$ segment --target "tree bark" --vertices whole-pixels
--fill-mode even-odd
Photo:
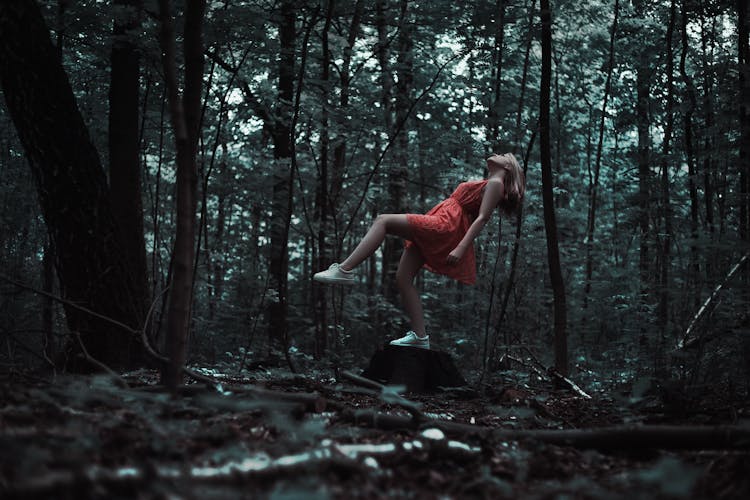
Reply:
[[[641,332],[641,346],[646,339],[646,325],[648,324],[647,303],[651,289],[650,240],[650,208],[651,178],[649,166],[650,147],[649,120],[649,105],[651,72],[647,55],[647,51],[638,49],[636,72],[636,117],[638,140],[637,152],[638,174],[638,223],[640,240],[639,257],[640,290],[639,305],[641,316],[639,320]],[[635,6],[638,19],[643,17],[643,2],[639,1]]]
[[[674,126],[674,85],[673,36],[676,14],[676,0],[671,1],[669,22],[666,35],[666,67],[667,89],[664,132],[661,156],[661,213],[664,226],[662,233],[659,301],[658,314],[661,336],[656,353],[656,366],[657,370],[665,369],[665,361],[663,357],[669,320],[669,304],[670,300],[669,285],[669,276],[671,264],[671,247],[673,235],[669,177],[671,149],[671,142]]]
[[[122,250],[127,264],[131,271],[137,292],[148,302],[149,295],[144,232],[141,181],[139,114],[140,65],[138,48],[134,44],[140,25],[142,0],[115,0],[116,14],[113,32],[109,97],[109,173],[111,200],[114,216],[121,234]]]
[[[687,0],[682,0],[681,13],[681,39],[682,47],[679,66],[680,73],[686,90],[688,105],[683,118],[684,128],[684,136],[686,160],[688,169],[688,187],[690,202],[690,229],[691,233],[690,254],[690,265],[689,282],[696,283],[700,274],[700,267],[697,246],[699,219],[699,204],[696,183],[696,177],[695,156],[693,142],[693,116],[697,101],[695,88],[686,70],[686,60],[689,48],[688,41],[687,16]],[[696,307],[699,300],[698,293],[695,297]]]
[[[408,211],[407,196],[407,183],[409,175],[409,146],[408,129],[406,125],[410,108],[413,79],[413,59],[412,24],[408,0],[400,0],[400,11],[398,39],[398,50],[396,72],[397,77],[395,101],[395,129],[389,130],[389,136],[395,134],[397,129],[402,129],[396,139],[395,162],[390,168],[388,178],[388,212],[393,213],[404,213]],[[387,238],[383,247],[383,293],[386,299],[397,302],[398,294],[395,277],[398,265],[403,248],[403,242],[401,238]]]
[[[496,0],[495,11],[497,14],[495,25],[495,35],[492,59],[492,82],[493,90],[488,117],[489,124],[488,129],[489,135],[488,140],[493,151],[497,151],[501,146],[499,139],[501,96],[502,70],[503,62],[506,0]]]
[[[328,241],[329,219],[329,176],[328,172],[330,139],[329,128],[330,84],[330,72],[331,56],[329,44],[329,31],[331,27],[335,0],[328,0],[325,22],[321,35],[322,48],[321,65],[321,82],[320,87],[322,107],[321,113],[319,175],[316,193],[314,218],[318,228],[317,245],[313,252],[316,269],[321,270],[326,268],[329,261]],[[315,340],[314,351],[316,358],[320,358],[324,353],[327,347],[328,327],[326,287],[320,286],[313,286],[314,319],[315,327]]]
[[[715,153],[713,149],[714,129],[714,118],[712,97],[713,93],[709,71],[709,66],[707,44],[707,40],[709,36],[706,32],[705,20],[703,20],[701,32],[701,40],[703,75],[703,104],[705,116],[704,135],[703,168],[703,183],[705,214],[705,221],[709,234],[713,235],[715,231],[714,212],[713,201],[714,197],[712,177],[715,163],[712,157]],[[707,261],[707,267],[711,267],[710,265],[711,257]]]
[[[123,246],[112,209],[109,190],[99,156],[91,141],[66,74],[37,4],[31,0],[0,3],[0,79],[6,103],[27,157],[36,183],[40,203],[56,258],[56,267],[63,297],[71,303],[76,303],[134,328],[141,328],[146,308],[145,297],[140,296],[122,251]],[[90,355],[113,367],[122,368],[137,366],[143,358],[140,343],[132,334],[74,308],[65,306],[66,318],[70,330],[78,333]]]
[[[161,31],[160,39],[169,107],[176,145],[177,176],[176,181],[176,228],[169,304],[167,314],[167,349],[170,361],[162,373],[163,383],[173,390],[181,384],[187,351],[187,339],[189,331],[193,280],[193,263],[195,252],[197,193],[197,166],[196,162],[201,106],[201,92],[203,72],[203,43],[202,24],[205,11],[205,0],[198,0],[186,3],[185,9],[184,44],[185,70],[183,95],[179,95],[176,61],[176,47],[174,29],[169,0],[160,0]]]
[[[289,0],[285,0],[281,2],[278,20],[278,31],[280,50],[278,65],[277,105],[272,133],[274,148],[274,160],[273,191],[271,204],[272,216],[270,235],[270,286],[275,296],[267,305],[268,339],[272,344],[283,345],[288,334],[287,314],[288,310],[287,298],[288,278],[288,237],[291,218],[292,183],[293,178],[291,160],[292,151],[291,138],[291,130],[293,110],[295,63],[295,4]]]
[[[534,21],[536,0],[531,0],[528,13],[528,22],[527,35],[528,37],[525,52],[522,73],[520,95],[516,115],[515,126],[513,138],[512,152],[516,154],[520,147],[520,143],[522,135],[521,124],[525,99],[525,95],[527,87],[529,62],[532,45],[534,38]]]
[[[750,29],[750,19],[748,3],[744,0],[737,0],[738,20],[738,42],[740,95],[739,104],[740,126],[739,157],[740,191],[739,209],[740,214],[739,229],[741,239],[746,246],[750,243],[750,39],[749,35]],[[746,266],[745,271],[743,275],[745,286],[750,286],[750,266]]]
[[[553,291],[554,307],[554,337],[555,367],[562,375],[567,375],[568,371],[566,326],[567,322],[566,299],[558,246],[558,237],[554,206],[553,183],[551,162],[550,125],[550,102],[552,39],[552,24],[549,0],[541,0],[540,5],[542,59],[541,64],[540,99],[540,148],[544,217],[550,278]]]
[[[54,260],[54,252],[51,244],[48,240],[44,246],[42,264],[42,290],[49,295],[42,297],[41,317],[42,321],[42,327],[44,338],[44,355],[51,359],[55,359],[57,348],[54,335],[54,303],[50,297],[53,293],[54,289],[54,275],[55,271]]]

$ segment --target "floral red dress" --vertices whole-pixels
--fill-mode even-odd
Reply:
[[[407,247],[412,244],[417,247],[425,260],[424,267],[433,272],[445,275],[466,284],[474,284],[476,280],[476,263],[473,242],[456,265],[449,265],[446,261],[449,254],[460,242],[478,214],[487,180],[463,182],[459,185],[450,197],[438,204],[425,214],[407,214],[407,220],[414,234],[412,241],[407,241]]]

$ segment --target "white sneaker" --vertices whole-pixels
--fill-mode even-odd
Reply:
[[[389,345],[399,346],[418,347],[416,348],[430,349],[429,342],[429,335],[422,338],[418,337],[414,331],[408,331],[404,337],[391,341]]]
[[[356,283],[355,278],[355,274],[351,271],[346,271],[340,268],[340,264],[334,262],[327,270],[316,273],[313,277],[313,280],[328,284],[353,285]]]

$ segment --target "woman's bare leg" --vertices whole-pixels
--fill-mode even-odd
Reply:
[[[396,281],[400,293],[402,304],[410,320],[412,330],[420,337],[426,337],[426,332],[422,305],[418,290],[414,285],[414,280],[424,263],[424,259],[418,249],[414,246],[410,246],[404,250],[400,260],[396,275]]]
[[[384,240],[387,234],[395,235],[407,239],[411,239],[413,234],[408,222],[405,214],[383,214],[378,216],[362,240],[351,254],[345,260],[340,263],[340,267],[346,271],[351,270],[360,264],[374,253]]]

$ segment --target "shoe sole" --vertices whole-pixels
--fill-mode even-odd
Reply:
[[[392,342],[388,344],[395,346],[410,347],[420,348],[429,350],[430,349],[429,344],[426,345],[408,344],[394,343]]]
[[[352,285],[356,284],[356,279],[350,279],[330,278],[314,276],[313,279],[314,280],[321,283],[327,284],[348,285]]]

